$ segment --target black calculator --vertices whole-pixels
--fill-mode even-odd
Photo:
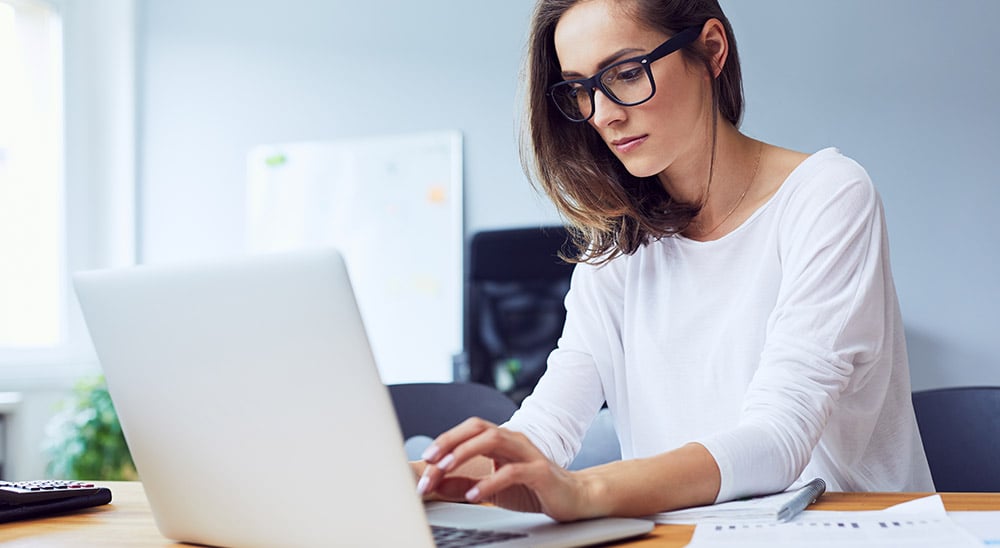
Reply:
[[[108,488],[98,486],[91,482],[70,480],[43,480],[12,482],[0,480],[0,523],[8,521],[46,516],[110,503],[112,494]]]
[[[53,480],[37,480],[33,481],[10,482],[0,481],[0,504],[10,505],[29,504],[44,501],[96,494],[100,488],[92,483],[81,481]]]

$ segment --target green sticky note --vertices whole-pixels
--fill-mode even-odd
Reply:
[[[283,165],[287,162],[287,157],[283,154],[276,154],[265,158],[265,164],[269,167],[277,167]]]

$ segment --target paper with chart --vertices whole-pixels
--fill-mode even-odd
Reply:
[[[743,548],[820,547],[882,548],[893,547],[982,547],[982,541],[952,520],[945,511],[939,496],[932,496],[880,511],[805,511],[790,522],[765,524],[759,523],[705,523],[697,526],[689,548],[739,547]]]
[[[452,356],[461,350],[463,242],[462,217],[462,135],[455,131],[320,142],[279,144],[256,147],[249,155],[247,198],[247,248],[254,253],[330,245],[343,252],[382,378],[385,383],[452,380]]]

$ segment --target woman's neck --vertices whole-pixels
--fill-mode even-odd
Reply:
[[[720,121],[716,138],[714,164],[712,158],[711,137],[707,146],[696,147],[703,153],[690,155],[677,161],[660,175],[660,179],[668,193],[677,200],[701,205],[701,210],[685,234],[695,239],[713,239],[728,232],[731,219],[736,218],[755,182],[766,145],[741,133],[729,123]]]

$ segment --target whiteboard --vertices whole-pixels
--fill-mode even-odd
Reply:
[[[462,349],[462,139],[459,131],[438,132],[334,141],[262,145],[249,152],[248,169],[246,242],[249,252],[268,252],[322,246],[336,246],[344,255],[383,382],[452,381],[452,356]]]

